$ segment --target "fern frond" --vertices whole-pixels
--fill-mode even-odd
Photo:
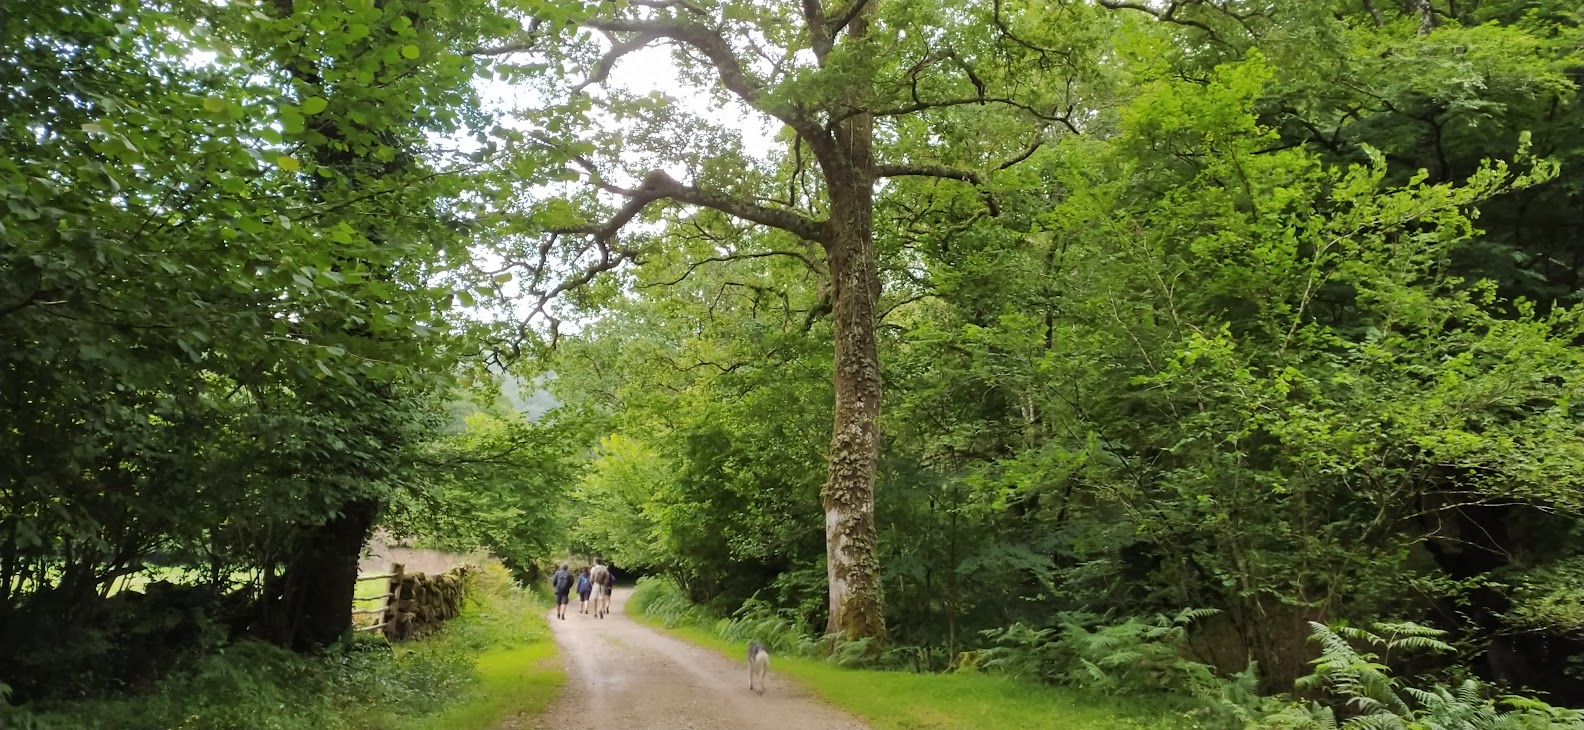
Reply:
[[[1403,718],[1390,713],[1378,712],[1351,718],[1342,725],[1343,730],[1409,730]]]

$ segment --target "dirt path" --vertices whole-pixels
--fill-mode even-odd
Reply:
[[[602,619],[578,613],[575,597],[565,620],[556,619],[552,610],[550,621],[567,670],[567,680],[559,696],[536,722],[541,730],[637,730],[645,728],[675,730],[864,730],[864,725],[772,672],[764,695],[749,691],[746,662],[728,660],[719,654],[664,635],[629,619],[623,609],[632,589],[616,589],[610,614]]]

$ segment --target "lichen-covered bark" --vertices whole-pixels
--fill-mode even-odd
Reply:
[[[877,277],[875,273],[872,241],[866,237],[837,241],[834,248],[852,249],[830,255],[834,286],[833,317],[835,333],[835,416],[823,502],[826,515],[830,616],[827,632],[843,632],[850,638],[885,637],[875,531],[873,490],[878,454],[878,422],[881,388],[875,328]]]
[[[875,172],[872,117],[860,114],[846,120],[834,131],[839,161],[825,170],[830,185],[832,238],[826,243],[833,288],[835,416],[823,502],[826,515],[830,615],[827,632],[841,632],[849,638],[873,638],[884,641],[885,631],[874,514],[873,488],[877,467],[881,386],[876,333],[877,305],[880,287],[873,243],[873,188]],[[851,32],[862,34],[861,18]]]

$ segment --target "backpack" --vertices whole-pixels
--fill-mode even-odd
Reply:
[[[565,571],[557,571],[552,580],[552,584],[557,591],[565,591],[569,589],[571,585],[571,575]]]
[[[581,593],[589,591],[590,589],[588,576],[586,575],[580,575],[578,579],[578,591]]]

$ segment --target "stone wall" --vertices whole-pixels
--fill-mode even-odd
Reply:
[[[401,581],[400,599],[396,602],[394,623],[387,635],[394,640],[406,640],[420,637],[437,629],[444,623],[460,615],[465,602],[468,585],[467,576],[474,569],[467,565],[461,565],[438,575],[431,576],[423,573],[403,574]]]

